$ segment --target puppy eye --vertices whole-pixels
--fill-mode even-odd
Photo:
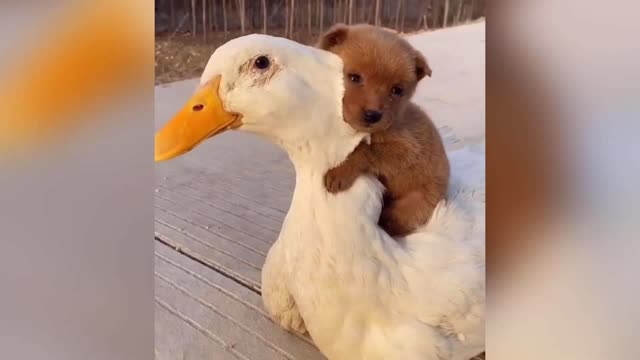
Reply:
[[[267,69],[270,65],[270,61],[268,57],[266,56],[260,56],[254,60],[254,66],[258,69],[262,70]]]
[[[395,86],[391,88],[391,91],[392,95],[398,96],[402,96],[404,92],[403,88],[398,86]]]
[[[361,83],[362,79],[360,75],[359,74],[351,73],[347,75],[348,76],[351,82],[358,84]]]

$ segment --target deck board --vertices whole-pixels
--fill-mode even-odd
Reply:
[[[233,276],[254,289],[260,289],[260,270],[246,264],[237,260],[237,258],[221,252],[211,246],[207,245],[206,241],[195,239],[156,220],[156,234],[157,238],[186,254],[211,267],[223,273]]]
[[[162,302],[156,301],[155,314],[155,333],[156,339],[155,358],[158,360],[178,360],[176,359],[205,360],[213,359],[220,360],[236,360],[239,358],[226,350],[218,341],[205,331],[195,326],[185,325],[189,322],[175,310]]]
[[[156,349],[160,354],[187,354],[190,350],[196,352],[202,341],[217,353],[205,358],[218,360],[217,351],[233,358],[250,359],[324,359],[308,339],[284,331],[271,321],[263,309],[259,294],[223,275],[183,255],[171,248],[158,242],[155,251],[156,301],[156,314],[161,317],[161,327],[168,326],[174,330],[161,330],[156,325],[157,336],[170,341],[169,346],[157,340]],[[183,357],[171,357],[166,358],[180,359]]]
[[[265,257],[271,244],[241,229],[237,229],[222,222],[192,209],[186,208],[182,205],[171,201],[159,195],[156,199],[155,205],[157,214],[164,212],[169,214],[175,217],[177,223],[189,223],[183,227],[201,238],[207,238],[211,237],[216,242],[221,242],[225,241],[234,244]]]

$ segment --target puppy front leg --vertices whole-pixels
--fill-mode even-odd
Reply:
[[[288,278],[284,266],[284,262],[280,260],[279,242],[277,241],[269,251],[262,270],[262,295],[263,303],[267,312],[277,324],[289,331],[294,331],[303,334],[307,332],[306,327],[298,309],[294,299],[287,287]]]
[[[370,153],[370,149],[369,145],[365,143],[361,143],[356,148],[345,160],[345,161],[336,167],[328,170],[324,177],[325,188],[332,193],[337,193],[349,189],[360,175],[369,172],[373,172],[373,168]]]

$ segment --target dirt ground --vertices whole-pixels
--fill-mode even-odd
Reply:
[[[198,34],[196,38],[192,37],[190,33],[171,35],[157,36],[155,43],[155,81],[156,85],[192,78],[200,76],[209,58],[215,49],[220,45],[234,38],[243,35],[238,31],[230,31],[226,34],[223,32],[213,32],[209,33],[207,43],[204,42],[202,34]],[[310,34],[305,30],[294,33],[293,39],[302,43],[309,44],[315,41],[319,35],[318,31]],[[275,36],[283,36],[285,29],[269,29],[267,34]],[[251,33],[251,31],[247,31],[245,34]]]

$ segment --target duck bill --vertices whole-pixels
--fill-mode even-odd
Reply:
[[[200,87],[187,103],[155,136],[155,161],[159,162],[174,158],[190,151],[208,138],[230,129],[236,128],[241,125],[241,116],[224,110],[223,104],[218,93],[221,77],[217,77]]]

